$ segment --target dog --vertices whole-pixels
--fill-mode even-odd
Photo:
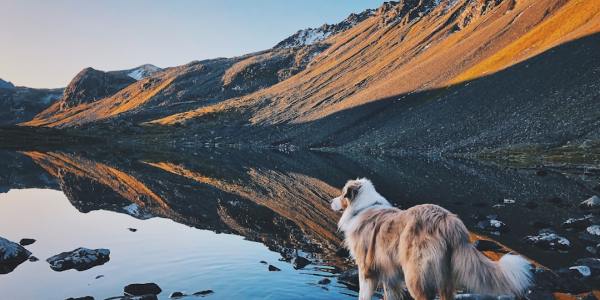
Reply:
[[[370,300],[379,284],[383,286],[384,297],[388,300],[403,298],[405,288],[415,300],[433,299],[438,293],[441,300],[454,299],[455,288],[464,287],[471,292],[493,295],[508,295],[521,296],[531,283],[531,266],[527,260],[518,255],[506,254],[497,262],[490,260],[477,250],[469,241],[469,232],[458,216],[439,206],[431,204],[419,205],[403,210],[394,207],[376,191],[372,183],[366,178],[348,181],[344,187],[340,196],[331,200],[331,208],[336,211],[344,210],[337,226],[345,235],[345,245],[358,266],[359,272],[359,300]]]

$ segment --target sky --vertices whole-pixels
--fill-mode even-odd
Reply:
[[[230,57],[270,48],[283,39],[301,29],[341,21],[350,13],[378,7],[383,0],[305,0],[301,1],[273,0],[182,0],[164,1],[120,0],[87,1],[67,0],[0,0],[0,78],[19,86],[42,88],[64,87],[82,68],[89,67],[107,71],[132,68],[147,63],[163,67],[179,65],[195,60],[219,57]]]

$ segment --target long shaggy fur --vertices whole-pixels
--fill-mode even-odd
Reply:
[[[359,268],[360,292],[359,299],[370,299],[380,282],[383,286],[386,299],[401,299],[403,287],[407,288],[412,297],[418,300],[425,299],[433,299],[437,293],[442,300],[454,298],[455,288],[463,287],[473,292],[495,295],[506,294],[521,295],[530,284],[531,278],[529,263],[522,257],[515,255],[506,255],[497,262],[493,262],[478,251],[469,243],[469,231],[458,217],[440,206],[429,204],[420,205],[404,210],[392,207],[388,201],[377,192],[371,182],[366,179],[358,179],[347,182],[342,191],[342,195],[332,200],[331,206],[335,210],[344,210],[338,225],[345,235],[345,242]]]

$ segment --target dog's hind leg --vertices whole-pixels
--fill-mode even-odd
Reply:
[[[398,278],[390,279],[383,282],[384,294],[384,300],[399,300],[408,299],[405,294],[405,285],[402,279]]]
[[[359,300],[371,300],[376,288],[377,288],[378,280],[370,276],[369,277],[365,276],[364,272],[360,269],[359,270]]]

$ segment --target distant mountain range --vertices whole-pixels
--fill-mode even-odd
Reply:
[[[351,15],[340,23],[301,30],[267,50],[238,57],[211,59],[163,69],[148,65],[127,71],[107,72],[85,69],[75,77],[58,100],[53,101],[42,111],[33,111],[30,118],[12,119],[29,126],[72,127],[123,132],[134,125],[150,132],[169,128],[184,145],[217,141],[224,143],[375,151],[463,152],[525,144],[558,144],[600,138],[598,131],[600,104],[598,97],[600,38],[600,2],[576,0],[404,0],[396,2],[386,2],[378,8]]]

